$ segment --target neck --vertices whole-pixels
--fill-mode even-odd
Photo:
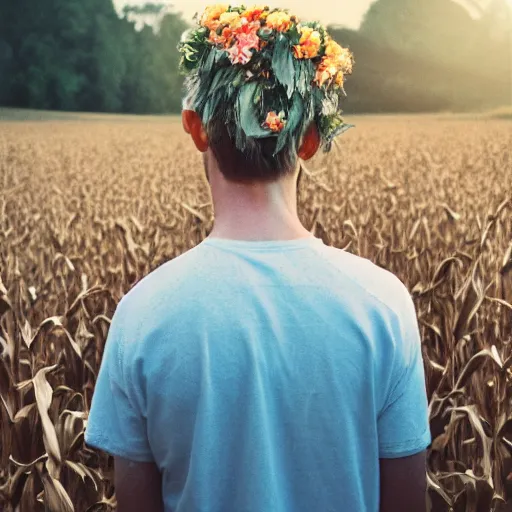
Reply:
[[[263,183],[241,184],[227,181],[217,169],[212,169],[209,173],[209,181],[211,188],[215,213],[214,227],[211,236],[218,238],[254,241],[290,240],[310,237],[311,233],[302,225],[297,212],[297,174],[291,175],[271,183]]]

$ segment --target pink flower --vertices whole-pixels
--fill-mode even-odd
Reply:
[[[241,33],[236,35],[236,43],[228,50],[227,50],[230,61],[234,64],[239,64],[246,65],[251,59],[253,54],[253,50],[258,50],[260,41],[258,37],[255,33]]]
[[[248,49],[243,49],[238,46],[238,44],[234,44],[231,48],[227,50],[228,56],[232,64],[240,64],[245,65],[251,60],[252,56],[252,51]]]

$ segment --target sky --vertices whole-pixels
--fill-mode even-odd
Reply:
[[[253,4],[264,3],[271,6],[278,7],[286,7],[305,20],[318,20],[325,24],[338,24],[353,28],[358,28],[365,13],[374,0],[287,0],[275,1],[269,0],[265,2],[252,2],[248,1],[238,3]],[[205,6],[216,2],[212,0],[174,0],[170,2],[174,6],[176,10],[182,12],[186,20],[191,21],[194,14],[199,11],[203,10]],[[115,7],[120,10],[125,4],[136,5],[144,5],[149,0],[114,0]],[[157,2],[160,0],[153,0],[151,1]]]

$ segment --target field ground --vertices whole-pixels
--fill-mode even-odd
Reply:
[[[193,149],[176,118],[36,113],[3,109],[0,114],[0,510],[45,510],[37,495],[52,510],[81,512],[96,504],[99,511],[113,508],[112,461],[83,446],[83,432],[109,322],[119,298],[145,274],[201,241],[211,228],[212,212],[199,156]],[[315,157],[300,188],[300,211],[304,224],[329,243],[369,259],[397,274],[413,294],[421,329],[434,441],[429,454],[429,493],[432,511],[511,510],[512,495],[512,123],[487,116],[366,116],[348,117],[357,127],[345,134],[332,154]]]
[[[147,115],[141,116],[124,114],[122,115],[116,114],[94,113],[70,112],[47,111],[27,109],[4,108],[0,107],[0,123],[14,121],[22,122],[43,121],[47,122],[56,121],[68,121],[85,122],[89,121],[100,122],[133,122],[150,121],[155,122],[162,121],[167,122],[178,117],[170,115]]]
[[[157,122],[167,122],[179,116],[173,115],[141,115],[91,113],[46,111],[27,109],[22,109],[6,108],[0,107],[0,123],[8,121],[76,121],[139,122],[144,122],[148,121]],[[396,119],[409,117],[448,120],[512,119],[512,106],[505,107],[483,112],[467,113],[439,113],[412,115],[408,114],[396,115],[398,114],[365,115],[349,116],[352,118]]]

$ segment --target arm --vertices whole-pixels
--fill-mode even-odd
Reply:
[[[137,343],[131,338],[133,330],[129,321],[131,312],[125,308],[126,303],[121,302],[116,311],[110,328],[94,393],[85,433],[85,442],[91,447],[107,452],[115,457],[115,483],[120,512],[130,512],[134,511],[163,512],[162,503],[162,482],[149,441],[146,419],[144,397],[136,366],[131,363],[131,356],[137,348]],[[130,343],[126,346],[127,339]]]
[[[427,493],[426,451],[431,441],[429,423],[428,406],[420,334],[413,301],[406,289],[402,288],[402,297],[397,324],[394,330],[394,364],[390,366],[391,376],[384,405],[379,412],[378,423],[381,493],[381,505],[380,512],[426,512]]]
[[[381,496],[380,512],[407,512],[411,511],[420,512],[426,512],[426,494],[427,490],[426,477],[426,451],[409,457],[393,459],[380,459],[380,466]]]
[[[161,475],[157,467],[154,463],[139,463],[116,457],[115,460],[115,480],[116,494],[118,506],[118,512],[139,512],[143,510],[146,512],[164,512],[164,507],[162,497],[162,480]]]

